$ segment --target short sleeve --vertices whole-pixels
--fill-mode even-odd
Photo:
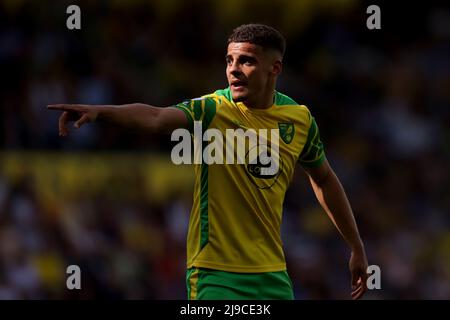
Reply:
[[[219,101],[212,97],[203,97],[184,101],[173,106],[183,111],[187,117],[188,123],[188,129],[192,134],[194,126],[194,121],[202,121],[202,129],[205,130],[209,127],[216,113]]]
[[[324,148],[323,144],[320,138],[319,130],[315,119],[311,116],[311,123],[308,132],[307,140],[305,144],[299,157],[298,161],[302,166],[307,167],[316,167],[323,163],[325,159],[325,155]]]

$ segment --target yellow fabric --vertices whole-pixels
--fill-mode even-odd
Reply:
[[[282,133],[280,128],[279,151],[280,155],[279,174],[271,179],[261,179],[250,174],[246,164],[195,164],[196,179],[193,205],[190,218],[187,245],[187,268],[200,267],[233,272],[269,272],[285,270],[286,266],[280,231],[282,216],[282,210],[285,193],[290,183],[296,163],[304,159],[307,166],[319,165],[325,157],[317,129],[314,120],[306,106],[298,104],[288,97],[276,92],[273,106],[264,110],[249,109],[242,103],[233,103],[229,89],[225,89],[205,96],[178,104],[177,107],[185,112],[191,124],[193,120],[210,121],[207,127],[220,130],[225,139],[225,129],[251,128],[256,130],[261,129],[279,129],[281,124],[286,124],[285,137],[287,142],[281,139]]]

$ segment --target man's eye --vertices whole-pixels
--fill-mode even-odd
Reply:
[[[253,64],[254,63],[253,59],[247,58],[243,58],[245,59],[242,59],[241,63],[248,66]]]

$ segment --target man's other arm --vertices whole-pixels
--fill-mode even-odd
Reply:
[[[351,256],[349,266],[352,278],[352,298],[357,299],[361,297],[367,289],[366,287],[367,273],[367,260],[364,246],[359,234],[352,210],[343,187],[338,178],[326,159],[319,166],[305,168],[308,175],[314,192],[320,204],[326,212],[349,246],[351,250]]]

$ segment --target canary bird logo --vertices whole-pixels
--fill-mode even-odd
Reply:
[[[292,139],[293,140],[295,133],[295,128],[293,123],[278,123],[279,130],[281,139],[287,144],[291,143]]]

